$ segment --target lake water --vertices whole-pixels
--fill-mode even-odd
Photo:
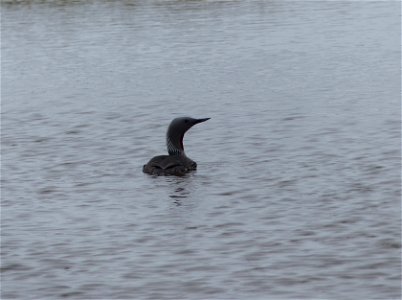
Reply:
[[[187,1],[45,1],[2,1],[2,162],[1,259],[2,299],[399,299],[401,295],[401,235],[400,18],[401,4],[397,1]],[[168,124],[176,116],[188,116],[210,120],[191,129],[184,140],[187,155],[198,163],[198,171],[183,177],[153,177],[142,173],[142,165],[155,155],[166,153],[165,135]]]

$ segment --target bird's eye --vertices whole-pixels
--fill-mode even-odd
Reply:
[[[184,122],[187,123],[190,121],[187,119],[185,119]]]

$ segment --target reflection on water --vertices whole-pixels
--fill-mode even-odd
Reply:
[[[27,1],[2,1],[2,216],[2,298],[57,298],[226,299],[301,299],[314,298],[337,299],[400,299],[401,266],[400,248],[400,2],[286,1],[49,1]],[[184,177],[153,177],[142,173],[142,165],[155,155],[163,154],[166,129],[172,118],[183,115],[212,117],[204,126],[192,128],[185,136],[186,153],[198,163],[198,170]]]

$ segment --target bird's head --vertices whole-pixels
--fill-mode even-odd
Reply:
[[[196,119],[189,117],[181,117],[173,119],[168,128],[167,135],[167,145],[168,151],[170,155],[177,155],[184,154],[184,149],[183,140],[185,132],[189,130],[193,126],[199,123],[205,122],[211,118]]]

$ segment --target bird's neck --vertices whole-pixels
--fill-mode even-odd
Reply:
[[[167,138],[167,148],[169,155],[185,155],[183,141],[184,134],[181,136],[174,138],[176,137],[170,136],[168,133]]]

